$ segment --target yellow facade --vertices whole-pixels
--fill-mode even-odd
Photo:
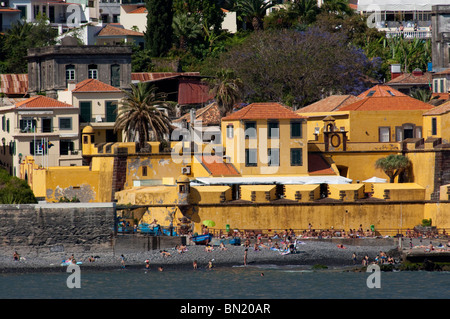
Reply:
[[[226,155],[242,175],[279,175],[283,176],[296,175],[308,175],[307,157],[308,153],[307,140],[307,129],[306,122],[302,120],[301,129],[301,137],[292,138],[290,133],[291,127],[291,120],[287,120],[279,119],[279,138],[268,138],[268,124],[271,120],[252,120],[247,121],[256,123],[256,132],[253,139],[246,136],[246,121],[241,120],[232,120],[222,121],[222,142],[223,140]],[[274,149],[278,150],[278,156],[279,165],[269,165],[268,149]],[[291,158],[291,152],[294,148],[301,151],[301,158],[300,163],[292,163]],[[246,164],[246,153],[249,150],[255,150],[256,163]],[[233,132],[231,135],[229,127],[233,126]]]

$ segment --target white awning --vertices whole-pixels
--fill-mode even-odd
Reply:
[[[312,184],[348,184],[352,182],[352,180],[341,176],[296,176],[290,177],[276,176],[271,177],[213,177],[195,178],[192,182],[192,184],[197,185],[227,185],[236,184],[247,185],[251,184],[255,185],[268,184],[305,184],[303,185]]]
[[[359,0],[358,3],[357,10],[365,12],[384,11],[431,11],[433,5],[443,5],[448,4],[446,0],[389,0]]]
[[[363,182],[368,183],[387,183],[387,181],[388,180],[377,177],[374,176],[374,177],[368,179],[363,181]]]

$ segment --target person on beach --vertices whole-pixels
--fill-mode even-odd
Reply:
[[[226,251],[227,249],[224,244],[225,243],[221,242],[219,247],[221,251]]]
[[[88,259],[89,262],[95,262],[95,258],[91,255]]]
[[[213,267],[213,260],[209,260],[208,265],[208,269],[210,269],[210,271]]]
[[[354,252],[352,256],[353,264],[355,265],[357,260],[357,256],[355,252]]]
[[[195,271],[198,267],[197,260],[194,260],[193,263],[193,268]]]
[[[170,257],[171,255],[170,253],[165,250],[160,250],[160,255],[164,257]]]
[[[247,264],[247,260],[248,248],[245,248],[244,257],[244,266],[248,265]]]
[[[123,254],[121,256],[121,264],[122,268],[125,268],[125,258]]]
[[[145,260],[146,265],[145,266],[146,270],[149,270],[150,268],[149,260],[147,260],[149,259]]]
[[[17,252],[16,250],[13,255],[13,260],[15,261],[19,261],[20,260],[20,256]]]

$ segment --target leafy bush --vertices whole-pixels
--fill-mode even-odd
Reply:
[[[18,204],[33,203],[37,203],[36,199],[33,192],[29,186],[26,181],[13,176],[9,175],[7,171],[3,169],[0,169],[0,204]]]

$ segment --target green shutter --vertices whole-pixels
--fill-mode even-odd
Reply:
[[[109,101],[107,101],[106,104],[106,121],[109,122],[115,122],[116,120],[116,114],[117,102]]]
[[[92,114],[91,102],[80,102],[80,122],[82,123],[86,123],[91,122]]]

